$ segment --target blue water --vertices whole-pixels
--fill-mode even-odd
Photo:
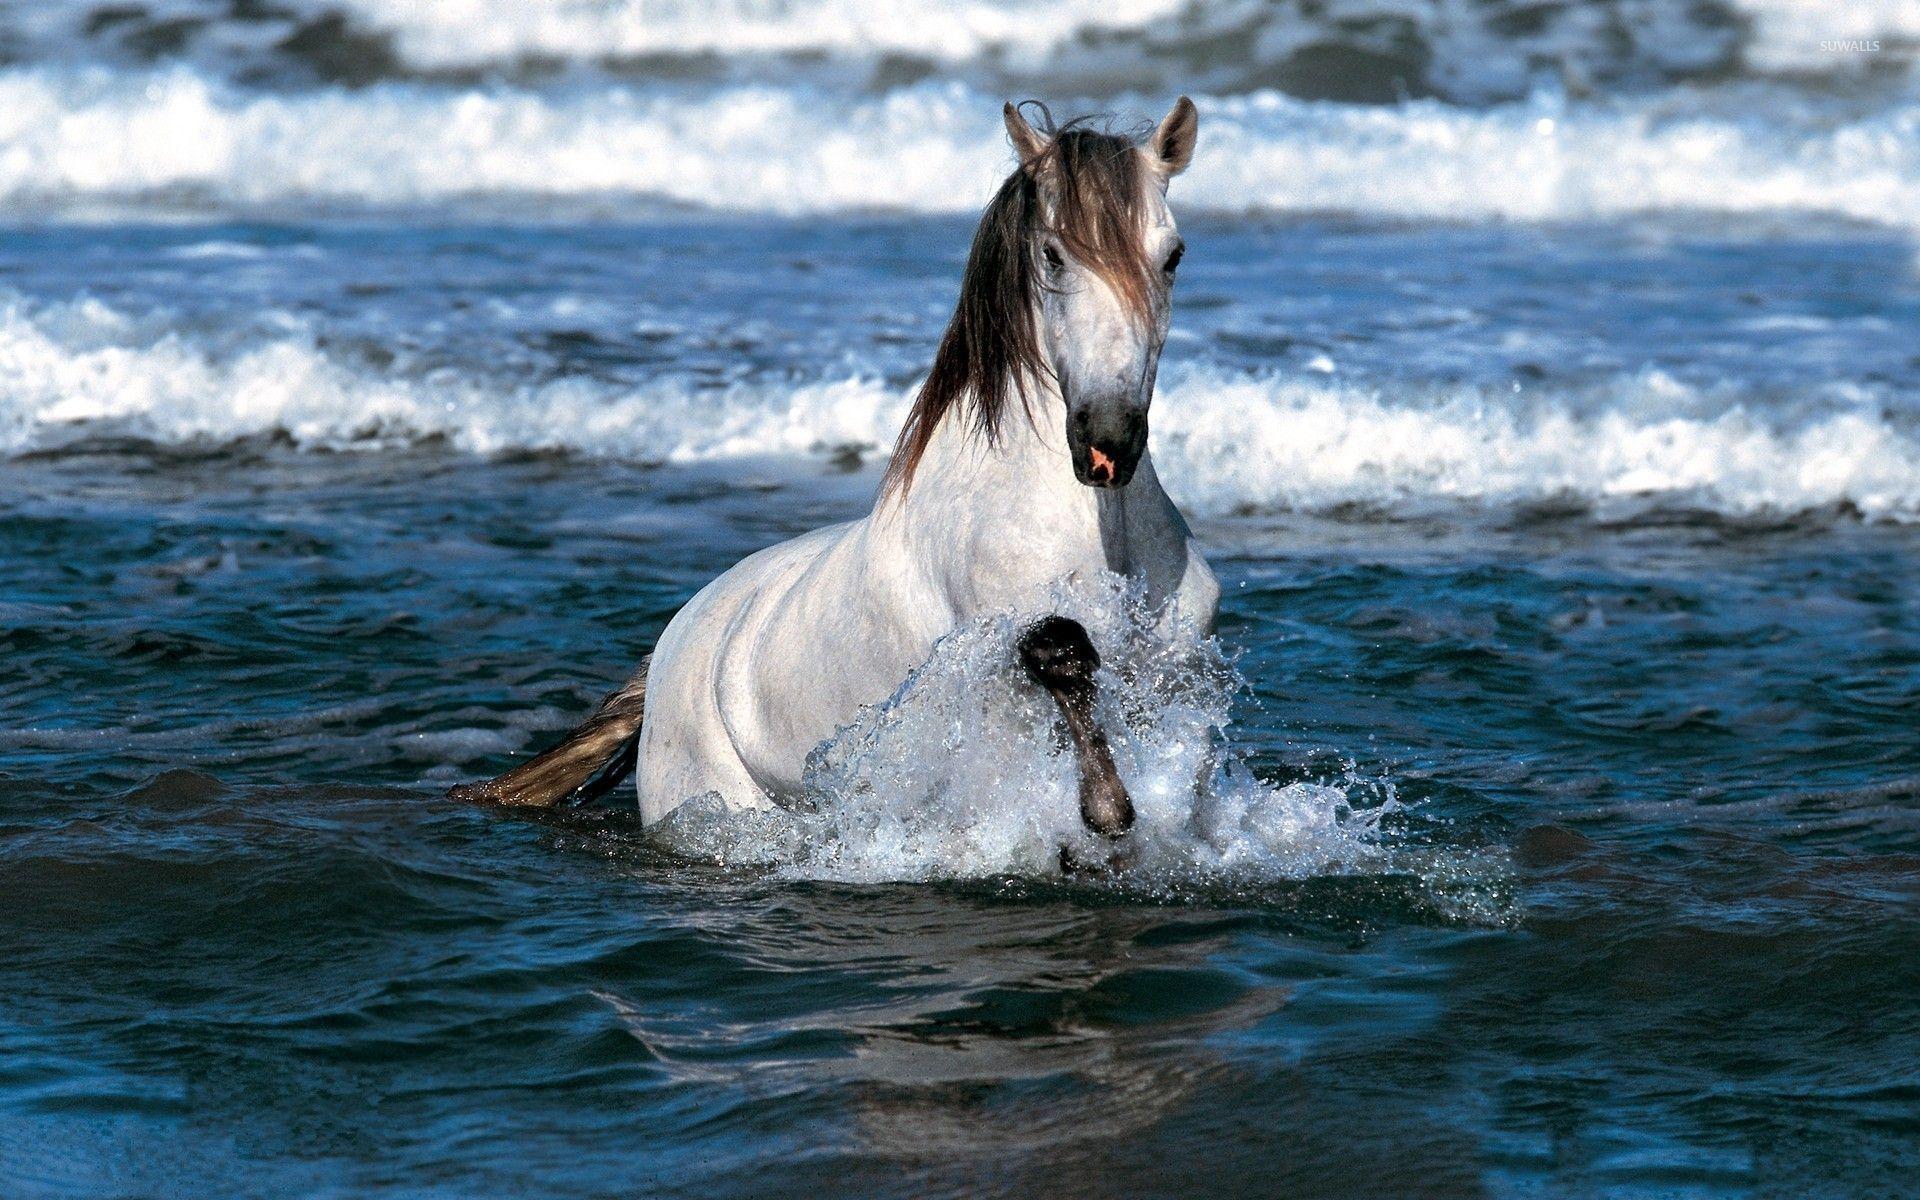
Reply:
[[[1911,43],[1890,10],[1831,4],[1832,37],[1887,35],[1881,58],[1819,51],[1785,5],[1611,5],[1613,35],[1562,12],[1405,7],[1390,26],[1284,9],[1052,6],[1009,27],[989,0],[892,19],[875,9],[489,5],[467,22],[377,0],[260,9],[175,0],[131,9],[0,6],[0,896],[0,1195],[24,1197],[770,1195],[1885,1197],[1920,1187],[1920,260]],[[1068,878],[1016,854],[883,836],[916,796],[823,794],[809,823],[695,820],[643,830],[624,790],[597,807],[529,818],[447,803],[447,786],[499,772],[580,719],[703,584],[754,549],[863,512],[952,304],[974,214],[1005,166],[996,89],[1070,79],[1061,107],[1160,112],[1175,85],[1201,93],[1201,158],[1172,194],[1188,247],[1153,417],[1155,461],[1223,583],[1219,664],[1191,696],[1143,695],[1114,742],[1125,765],[1219,747],[1234,775],[1183,847],[1111,878]],[[834,749],[842,777],[887,780],[936,754],[1043,757],[1049,748],[925,730],[996,669],[990,656],[929,670],[918,724],[890,709]],[[1071,800],[1039,789],[1004,795],[984,826]]]
[[[70,425],[9,462],[0,531],[6,641],[4,822],[5,1168],[13,1194],[760,1193],[812,1186],[862,1194],[1105,1193],[1897,1194],[1914,1169],[1920,842],[1920,581],[1913,527],[1836,504],[1752,513],[1682,495],[1268,505],[1253,495],[1197,521],[1225,588],[1221,636],[1246,683],[1227,737],[1264,781],[1328,785],[1379,818],[1384,858],[1318,874],[1078,883],[1000,875],[932,884],[812,882],[775,867],[688,860],[619,809],[533,822],[444,803],[445,783],[489,772],[579,716],[703,582],[752,549],[864,508],[877,460],[845,447],[662,464],[589,446],[476,454],[441,437],[228,431],[160,441],[138,420]],[[165,313],[141,368],[183,370],[286,343],[337,364],[346,388],[465,372],[502,405],[553,378],[631,389],[670,373],[765,389],[859,370],[891,385],[928,356],[967,230],[952,221],[782,223],[672,219],[640,225],[51,226],[8,238],[4,278],[35,321],[82,293],[118,313]],[[1330,352],[1363,378],[1514,378],[1533,390],[1657,366],[1759,393],[1845,361],[1867,382],[1910,389],[1914,284],[1858,269],[1893,249],[1872,231],[1593,227],[1466,230],[1206,219],[1191,223],[1175,357],[1245,371]],[[1514,329],[1582,349],[1521,374],[1501,355]],[[1756,335],[1748,294],[1826,324]],[[1417,318],[1440,295],[1469,315],[1438,340]],[[1252,332],[1273,312],[1295,333],[1267,345]]]

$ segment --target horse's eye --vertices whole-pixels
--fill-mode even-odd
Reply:
[[[1064,261],[1059,251],[1052,244],[1048,244],[1043,247],[1043,257],[1048,270],[1052,272],[1058,272],[1064,268]]]
[[[1163,269],[1167,275],[1171,276],[1176,272],[1183,258],[1185,249],[1183,241],[1175,247],[1165,262]]]

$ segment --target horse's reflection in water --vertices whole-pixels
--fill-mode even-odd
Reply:
[[[631,999],[603,993],[628,1028],[682,1081],[780,1093],[795,1087],[831,1095],[847,1109],[847,1133],[864,1156],[959,1161],[1084,1139],[1107,1140],[1156,1123],[1223,1067],[1212,1055],[1194,1051],[1212,1037],[1253,1026],[1283,1008],[1290,991],[1285,985],[1225,987],[1205,963],[1205,944],[1148,947],[1139,935],[1167,923],[1157,909],[1028,909],[968,899],[944,887],[885,889],[885,916],[873,914],[873,895],[805,905],[809,936],[803,954],[778,932],[785,919],[751,933],[736,925],[724,935],[734,953],[799,969],[808,966],[868,979],[861,991],[871,998],[873,972],[892,976],[884,1001],[787,1013],[746,1034],[757,1043],[792,1036],[817,1044],[824,1034],[828,1052],[738,1068],[712,1058],[710,1037],[685,1040]],[[1179,981],[1205,981],[1200,994],[1179,995]]]
[[[1290,992],[1285,986],[1251,987],[1201,1002],[1156,994],[1176,977],[1205,976],[1204,952],[1139,954],[1134,936],[1148,920],[1110,912],[1087,915],[1055,933],[1047,956],[1037,959],[1018,944],[1005,945],[989,961],[1002,973],[958,996],[865,1029],[853,1070],[858,1128],[869,1152],[883,1155],[934,1156],[953,1161],[1127,1137],[1157,1123],[1229,1067],[1202,1047],[1214,1036],[1254,1026],[1282,1008]],[[1166,1001],[1174,1015],[1155,1015],[1145,1010]],[[960,954],[966,933],[956,929],[951,951]]]
[[[1443,1034],[1448,1016],[1378,971],[1385,961],[1404,971],[1404,947],[1381,958],[1353,940],[1355,914],[1385,912],[1393,881],[1362,877],[1275,880],[1178,905],[1101,885],[1022,879],[915,885],[829,885],[682,865],[660,894],[671,909],[625,960],[632,972],[598,992],[656,1077],[699,1122],[697,1136],[733,1143],[747,1129],[789,1148],[776,1160],[730,1170],[712,1194],[762,1195],[775,1177],[782,1195],[817,1184],[823,1195],[1481,1195],[1479,1146],[1458,1127],[1465,1113],[1430,1108],[1453,1076],[1466,1097],[1478,1086]],[[715,1030],[715,1002],[701,989],[724,984],[726,1024]],[[636,877],[659,888],[653,865]],[[1438,918],[1407,910],[1417,926]]]

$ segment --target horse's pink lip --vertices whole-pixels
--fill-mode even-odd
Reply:
[[[1104,483],[1116,476],[1115,464],[1112,458],[1098,448],[1090,448],[1089,452],[1091,461],[1088,474],[1095,483]]]

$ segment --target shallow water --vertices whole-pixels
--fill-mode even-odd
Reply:
[[[899,6],[534,4],[232,6],[160,0],[144,8],[0,4],[0,890],[0,1192],[8,1196],[679,1195],[1897,1196],[1920,1170],[1920,251],[1911,14],[1887,4],[1472,5],[1323,6],[1127,5]],[[1071,772],[1036,729],[994,622],[961,632],[907,688],[821,750],[808,812],[641,829],[623,801],[534,820],[447,804],[446,785],[492,773],[566,728],[627,672],[684,600],[747,552],[862,510],[949,308],[975,211],[1006,164],[998,102],[1045,79],[1128,113],[1178,85],[1201,93],[1202,154],[1173,192],[1189,247],[1153,417],[1155,461],[1225,585],[1219,639],[1180,663],[1127,649],[1124,596],[1067,595],[1106,645],[1109,736],[1143,804],[1140,860],[1119,873],[1062,878],[1052,849],[1073,827]],[[1880,37],[1881,57],[1819,50],[1819,39]]]

